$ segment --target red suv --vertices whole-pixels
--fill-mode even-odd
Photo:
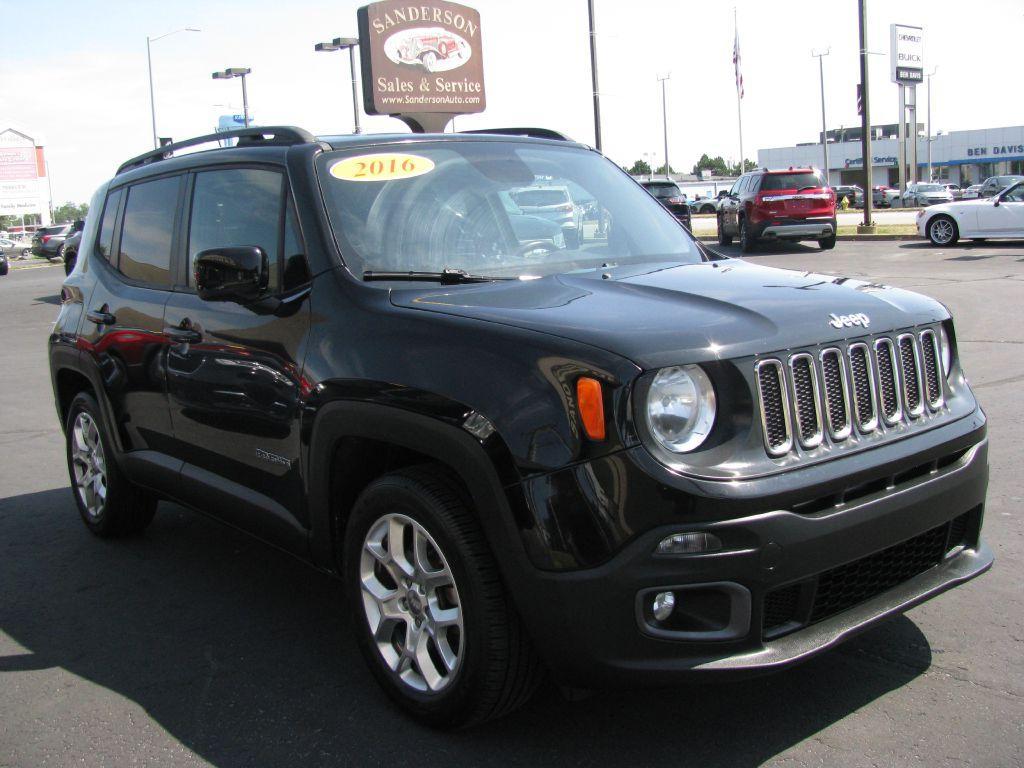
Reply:
[[[730,245],[734,237],[738,237],[742,251],[749,252],[759,240],[816,240],[821,248],[829,249],[835,246],[837,226],[835,193],[827,186],[817,169],[790,169],[783,170],[760,169],[746,173],[738,179],[722,202],[717,216],[720,245]]]

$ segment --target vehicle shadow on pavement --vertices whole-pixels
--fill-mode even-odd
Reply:
[[[0,657],[0,712],[9,749],[37,741],[41,711],[79,733],[88,726],[97,691],[89,684],[65,685],[58,700],[52,678],[21,677],[12,686],[11,674],[59,668],[131,700],[123,705],[105,701],[100,731],[76,743],[138,743],[141,725],[109,709],[141,707],[170,736],[215,766],[405,765],[413,755],[420,765],[647,765],[757,766],[922,674],[932,662],[928,641],[910,619],[897,619],[793,670],[749,680],[651,691],[601,693],[581,702],[567,704],[549,684],[523,709],[502,720],[451,734],[414,725],[391,707],[366,670],[346,623],[339,583],[242,534],[165,502],[145,535],[111,542],[92,537],[81,524],[67,488],[0,499],[0,628],[26,651]],[[87,763],[106,760],[78,754]]]
[[[801,255],[815,254],[828,255],[831,251],[823,251],[814,243],[776,241],[759,243],[752,251],[744,253],[737,244],[726,246],[715,244],[708,249],[718,253],[723,256],[732,258],[755,259],[760,256],[788,255],[786,254]]]

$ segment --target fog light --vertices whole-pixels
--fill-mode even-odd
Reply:
[[[654,618],[660,622],[668,619],[675,607],[675,597],[673,592],[661,592],[657,593],[652,604],[652,611]]]
[[[715,535],[704,532],[674,534],[662,540],[656,548],[656,554],[687,554],[716,551],[722,548],[721,540]]]

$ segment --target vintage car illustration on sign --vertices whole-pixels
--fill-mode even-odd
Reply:
[[[472,54],[472,47],[463,37],[441,28],[425,28],[421,27],[403,30],[392,35],[385,42],[384,52],[392,62],[413,65],[421,65],[429,72],[443,72],[458,68],[468,61]]]

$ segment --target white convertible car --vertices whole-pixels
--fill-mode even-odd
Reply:
[[[951,246],[961,238],[979,240],[994,238],[1024,238],[1024,182],[1018,182],[990,198],[964,200],[935,205],[921,210],[917,215],[917,228],[920,235],[929,239],[934,246]]]

